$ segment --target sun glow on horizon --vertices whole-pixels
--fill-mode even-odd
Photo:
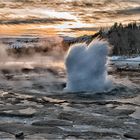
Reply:
[[[87,0],[89,1],[81,0],[63,0],[43,1],[39,1],[29,0],[32,2],[8,2],[1,0],[1,4],[4,4],[2,8],[0,8],[0,35],[39,35],[43,36],[50,35],[64,35],[77,36],[87,34],[93,34],[97,31],[102,27],[104,28],[112,26],[116,22],[124,24],[127,24],[131,22],[135,22],[140,23],[140,11],[139,13],[140,1],[138,0],[129,1],[117,0],[112,1],[100,0],[93,0],[95,1]]]

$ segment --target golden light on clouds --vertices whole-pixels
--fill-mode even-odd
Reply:
[[[140,0],[124,0],[126,1],[120,0],[79,0],[54,0],[50,1],[46,0],[42,1],[38,1],[30,0],[30,2],[17,2],[19,1],[14,2],[14,0],[10,2],[4,1],[6,0],[1,0],[1,4],[3,4],[3,7],[0,7],[0,35],[37,35],[47,35],[54,34],[76,36],[78,35],[91,34],[97,31],[102,27],[108,27],[112,26],[116,22],[126,24],[130,22],[135,22],[140,23]]]
[[[36,28],[34,27],[41,25],[39,24],[21,24],[17,25],[0,25],[0,35],[11,35],[9,36],[13,35],[11,36],[22,35],[28,35],[26,34],[31,35],[41,35],[43,36],[48,35],[46,36],[51,35],[56,35],[57,33],[57,31],[53,28],[42,29],[40,28]]]

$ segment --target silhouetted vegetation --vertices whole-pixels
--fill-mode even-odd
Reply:
[[[106,38],[107,38],[110,44],[113,45],[113,55],[135,55],[140,54],[140,26],[135,23],[131,23],[125,26],[124,26],[120,23],[121,24],[115,23],[109,30],[106,35],[102,36]]]
[[[140,53],[140,25],[139,25],[134,22],[127,25],[117,24],[119,23],[114,23],[114,25],[108,29],[105,29],[101,28],[96,34],[92,35],[86,35],[76,38],[75,38],[68,40],[64,40],[64,44],[67,49],[71,44],[85,42],[88,44],[94,39],[97,38],[108,40],[109,43],[113,46],[112,51],[113,54],[111,55],[128,55],[126,56],[139,55]]]

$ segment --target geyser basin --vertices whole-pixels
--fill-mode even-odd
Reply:
[[[65,62],[67,73],[67,82],[66,87],[64,90],[67,92],[72,92],[89,91],[93,91],[97,92],[106,91],[110,89],[112,85],[110,80],[108,78],[107,70],[106,65],[107,61],[108,49],[109,44],[105,41],[100,40],[96,39],[97,40],[93,40],[88,46],[84,43],[82,44],[76,44],[70,47],[70,48],[67,54]]]

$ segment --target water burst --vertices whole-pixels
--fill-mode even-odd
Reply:
[[[106,63],[107,63],[108,47],[109,46],[107,42],[96,39],[97,40],[93,40],[88,46],[84,43],[82,44],[78,44],[71,46],[66,57],[65,66],[66,64],[67,76],[67,84],[65,89],[63,90],[70,92],[90,91],[101,92],[101,91],[105,91],[111,88],[112,84],[108,77]]]

